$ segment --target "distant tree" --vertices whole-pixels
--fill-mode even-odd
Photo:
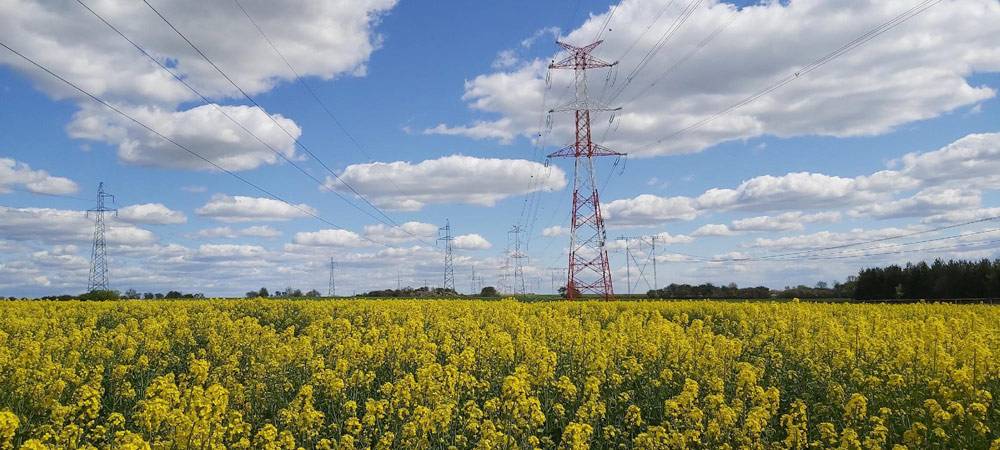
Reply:
[[[155,293],[154,295],[155,299],[163,299],[164,297],[165,296],[161,293]]]
[[[313,289],[303,294],[307,297],[315,298],[316,297],[321,297],[322,295],[320,292],[315,289]]]
[[[496,297],[500,296],[496,288],[492,286],[485,286],[487,287],[483,287],[480,293],[480,296],[485,297]]]
[[[259,296],[259,291],[248,291],[245,295],[246,298],[255,298]]]
[[[87,293],[80,295],[80,300],[91,301],[119,300],[119,292],[112,290],[94,290]]]
[[[154,294],[150,292],[147,292],[143,294],[143,299],[150,300],[155,298],[155,296]]]
[[[269,297],[269,293],[267,289],[264,287],[262,287],[258,292],[258,296],[264,298],[265,298]]]
[[[182,298],[183,296],[182,292],[171,290],[165,296],[165,298],[169,299],[173,299]]]
[[[818,289],[827,289],[828,287],[828,283],[824,281],[819,281],[815,284],[815,288]]]
[[[132,299],[138,299],[139,297],[139,293],[134,289],[130,288],[124,293],[123,298]]]
[[[291,297],[301,297],[303,296],[303,292],[299,289],[290,289],[286,291],[286,296]]]
[[[558,291],[559,295],[563,298],[569,298],[568,291],[568,290],[565,286],[558,288]],[[582,295],[581,294],[579,290],[575,288],[573,288],[574,298],[578,298]]]

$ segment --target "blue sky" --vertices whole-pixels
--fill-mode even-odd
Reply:
[[[553,72],[547,88],[544,65],[558,54],[554,38],[585,45],[614,11],[596,56],[622,62],[614,84],[605,90],[605,73],[591,73],[591,91],[623,108],[610,132],[606,115],[595,119],[594,133],[605,145],[630,154],[622,169],[610,160],[598,163],[616,290],[625,293],[625,256],[615,237],[660,234],[658,282],[765,284],[774,287],[842,279],[864,266],[938,257],[993,257],[989,233],[899,247],[917,237],[856,246],[853,251],[809,253],[820,258],[780,261],[743,259],[916,233],[924,240],[992,229],[989,221],[935,231],[926,230],[1000,215],[998,200],[1000,52],[1000,3],[992,0],[947,0],[786,86],[689,132],[651,144],[762,89],[915,5],[913,1],[726,3],[653,0],[595,1],[423,2],[383,0],[320,3],[302,0],[278,8],[266,2],[240,1],[362,148],[352,142],[300,85],[233,3],[151,2],[264,107],[257,111],[142,3],[87,2],[96,11],[311,175],[325,181],[332,175],[301,150],[263,114],[275,116],[328,166],[407,231],[376,222],[269,152],[187,91],[78,4],[17,1],[1,5],[0,40],[262,187],[344,228],[340,231],[260,194],[230,175],[204,167],[0,48],[0,296],[78,293],[86,287],[91,227],[81,211],[92,206],[98,182],[103,181],[121,209],[109,247],[113,288],[152,291],[174,289],[232,296],[262,286],[326,289],[328,258],[339,260],[338,294],[395,286],[397,274],[405,285],[440,284],[442,251],[432,244],[446,219],[460,238],[456,271],[458,289],[469,291],[472,266],[488,285],[497,284],[511,226],[527,228],[529,291],[550,292],[553,269],[564,266],[569,212],[570,161],[557,159],[546,169],[543,156],[569,142],[569,116],[552,114],[552,127],[535,140],[546,111],[566,92],[570,74]],[[332,188],[375,217],[380,214],[335,181]],[[653,56],[629,83],[626,76],[645,53]],[[638,264],[651,264],[647,247],[635,251]],[[650,286],[642,279],[631,289],[643,292]]]

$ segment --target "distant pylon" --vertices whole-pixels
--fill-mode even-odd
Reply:
[[[331,256],[329,264],[329,276],[328,293],[328,297],[332,297],[336,296],[336,286],[335,277],[336,263]]]
[[[512,234],[514,243],[512,251],[509,253],[509,257],[512,261],[513,271],[513,285],[511,290],[516,294],[526,294],[526,288],[523,270],[523,261],[528,256],[522,251],[520,235],[523,230],[520,226],[515,225],[508,233],[508,237]]]
[[[454,290],[456,289],[455,284],[453,258],[453,249],[452,242],[454,239],[451,233],[450,223],[447,219],[444,227],[439,228],[439,235],[438,240],[444,242],[445,251],[444,262],[443,288]]]
[[[103,182],[99,183],[96,207],[87,211],[85,216],[89,217],[90,212],[95,214],[95,226],[93,238],[91,265],[88,283],[88,292],[96,290],[109,290],[109,272],[106,247],[105,234],[106,228],[104,217],[104,212],[114,212],[117,217],[117,209],[107,208],[105,205],[105,199],[110,198],[113,204],[115,201],[114,196],[103,191]]]
[[[590,69],[611,67],[618,63],[608,63],[591,56],[590,52],[604,41],[598,41],[583,47],[577,47],[561,42],[556,42],[570,54],[560,61],[550,64],[549,69],[573,69],[575,76],[575,98],[568,104],[552,110],[549,112],[575,112],[575,143],[548,155],[549,158],[560,157],[574,157],[574,181],[566,289],[566,298],[575,299],[580,294],[596,294],[608,301],[614,297],[611,274],[606,247],[606,233],[601,212],[593,158],[604,156],[624,156],[624,154],[610,150],[592,142],[591,135],[591,112],[614,111],[619,109],[591,103],[587,93],[586,70]]]

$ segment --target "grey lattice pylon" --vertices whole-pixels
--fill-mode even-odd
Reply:
[[[97,290],[109,290],[109,271],[105,236],[106,228],[104,217],[106,212],[114,212],[117,216],[117,209],[109,208],[105,205],[105,199],[110,199],[113,204],[115,201],[114,196],[104,192],[103,182],[99,183],[96,207],[87,211],[86,215],[88,218],[92,212],[95,217],[95,224],[93,240],[90,271],[87,290],[89,292]]]
[[[438,240],[444,242],[444,261],[443,288],[456,291],[454,274],[453,253],[453,247],[452,242],[454,238],[451,233],[450,223],[446,218],[446,226],[439,228],[439,235]]]

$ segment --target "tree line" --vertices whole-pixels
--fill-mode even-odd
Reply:
[[[852,298],[856,277],[849,277],[845,283],[836,282],[831,286],[823,281],[818,282],[813,286],[800,285],[796,286],[787,286],[783,289],[772,289],[765,286],[747,287],[741,288],[735,283],[730,283],[726,285],[716,285],[712,283],[706,283],[698,285],[682,284],[673,283],[663,288],[650,290],[646,294],[647,298],[654,299],[747,299],[797,298],[808,299],[833,298]]]
[[[939,300],[944,299],[979,299],[1000,297],[1000,259],[989,260],[985,258],[977,261],[969,260],[944,260],[938,259],[929,264],[925,262],[908,263],[904,266],[894,265],[883,267],[866,268],[860,271],[854,296],[856,300],[915,299]]]

